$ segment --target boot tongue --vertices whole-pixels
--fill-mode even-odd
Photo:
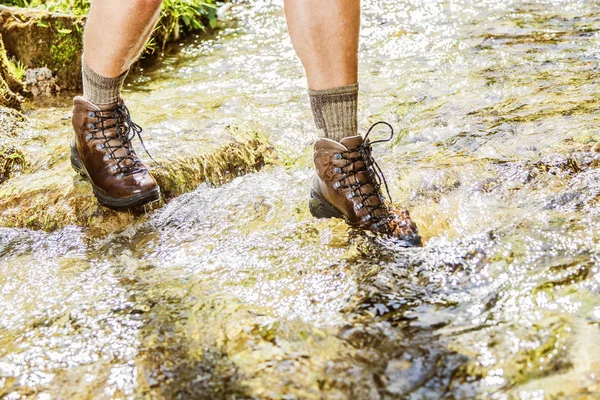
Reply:
[[[349,150],[353,150],[360,146],[363,142],[363,138],[359,135],[360,136],[355,136],[343,138],[340,142],[343,145]]]
[[[133,164],[133,160],[128,157],[129,151],[123,144],[120,137],[116,137],[107,142],[111,146],[120,147],[114,151],[113,155],[116,157],[127,157],[119,163],[121,167],[128,167]],[[101,105],[97,106],[101,111],[110,111],[118,105],[124,103],[122,98],[118,98],[120,99],[115,103],[105,105]],[[112,119],[106,122],[111,125],[115,124],[116,120]],[[115,127],[109,130],[112,133],[116,132]],[[132,144],[128,144],[129,147]]]
[[[358,180],[367,183],[360,189],[363,194],[372,194],[376,195],[368,198],[365,203],[369,205],[378,205],[382,204],[379,197],[379,193],[377,191],[370,175],[365,170],[350,178],[354,184]],[[353,152],[357,151],[356,149],[364,143],[362,136],[358,136],[346,137],[339,142],[346,147],[349,151]],[[366,167],[363,159],[355,162],[353,166],[354,170]],[[386,211],[380,208],[374,212],[373,216],[378,217],[385,214]]]
[[[94,105],[97,107],[102,111],[108,111],[114,108],[119,104],[122,104],[124,99],[120,98],[119,99],[117,102],[109,104],[103,105]]]
[[[104,111],[109,111],[116,107],[119,104],[117,103],[111,103],[113,104],[102,105],[96,106],[99,110]]]

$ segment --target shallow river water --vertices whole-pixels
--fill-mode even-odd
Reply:
[[[281,1],[260,0],[233,5],[228,26],[213,37],[191,40],[155,67],[133,77],[125,95],[138,123],[144,126],[150,154],[195,145],[194,134],[221,133],[230,126],[251,127],[268,135],[279,157],[269,166],[219,187],[205,185],[172,201],[135,225],[107,237],[96,237],[74,226],[51,233],[14,229],[0,229],[0,399],[191,398],[329,399],[600,398],[600,151],[596,141],[600,141],[600,3],[588,0],[365,0],[361,49],[361,126],[385,119],[398,129],[394,141],[375,149],[395,201],[410,210],[424,237],[424,248],[404,249],[350,230],[340,221],[317,221],[307,211],[308,186],[312,174],[311,143],[315,138],[302,71],[287,36]],[[29,119],[66,118],[70,99],[65,96],[59,109],[31,111]]]

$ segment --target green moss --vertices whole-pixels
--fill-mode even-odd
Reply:
[[[188,157],[172,160],[158,161],[154,174],[164,194],[169,198],[177,196],[195,189],[201,182],[208,182],[215,185],[223,184],[240,175],[254,171],[265,164],[271,163],[274,159],[274,152],[265,136],[255,131],[245,131],[234,128],[231,133],[235,140],[222,146],[215,151],[195,157]]]
[[[515,369],[507,372],[511,375],[511,380],[514,384],[519,385],[538,378],[570,368],[571,365],[562,347],[570,335],[566,325],[560,322],[557,322],[544,341],[534,349],[520,353],[515,362]]]
[[[22,84],[23,79],[25,75],[26,69],[26,68],[22,62],[11,59],[7,59],[6,68],[7,66],[8,73],[10,73],[18,83]]]
[[[79,57],[83,44],[83,38],[78,26],[76,24],[70,28],[65,26],[61,21],[57,21],[54,27],[56,34],[55,39],[52,43],[50,53],[52,57],[52,65],[56,68],[63,68],[72,64],[73,60]],[[76,32],[72,32],[74,28]]]
[[[146,53],[152,53],[158,48],[163,48],[166,43],[178,39],[187,33],[198,31],[203,31],[209,26],[213,28],[216,26],[216,0],[163,0],[161,14],[151,40],[146,47]],[[21,0],[9,0],[5,4],[19,7],[32,8],[81,16],[89,14],[90,4],[87,0],[33,0],[29,1]],[[71,49],[80,49],[80,47],[74,47],[77,43],[66,43],[62,45],[57,45],[51,49],[60,53],[56,61],[58,65],[68,65],[62,63],[69,59],[68,56],[74,54]],[[43,20],[38,20],[38,26],[50,28],[51,24]],[[69,28],[62,30],[60,26],[55,26],[58,32],[70,33]]]
[[[6,106],[19,109],[23,100],[19,94],[22,89],[22,85],[21,81],[24,74],[24,67],[22,63],[16,63],[9,58],[6,51],[2,37],[0,35],[0,106]]]
[[[89,11],[90,5],[89,1],[85,0],[4,0],[2,3],[6,5],[25,8],[34,8],[43,9],[52,12],[71,13],[75,15],[84,15]]]
[[[504,387],[510,387],[522,385],[528,382],[553,374],[563,372],[572,367],[565,347],[571,335],[571,329],[564,320],[557,320],[550,322],[546,320],[545,325],[534,325],[531,329],[533,337],[528,341],[536,344],[532,347],[522,346],[520,350],[511,356],[504,358],[501,365],[497,364],[491,367],[484,366],[473,360],[462,366],[457,370],[453,378],[454,383],[474,382],[486,378],[491,370],[497,369],[500,365],[503,371]],[[493,349],[498,344],[491,340],[487,347]],[[473,358],[476,354],[466,354]]]
[[[21,151],[11,146],[2,146],[0,149],[0,184],[8,179],[16,173],[24,169],[26,165],[25,157]]]
[[[99,235],[117,231],[144,217],[147,211],[163,205],[159,203],[126,212],[117,212],[101,206],[94,197],[88,182],[75,175],[66,157],[51,169],[38,171],[10,179],[0,187],[0,225],[7,227],[22,227],[38,230],[52,231],[70,225],[89,227],[91,233]],[[231,138],[220,146],[202,153],[183,156],[177,160],[169,159],[158,159],[153,173],[159,183],[165,200],[196,189],[202,182],[209,182],[216,185],[225,183],[238,176],[254,171],[274,159],[274,153],[265,136],[253,131],[234,130]]]

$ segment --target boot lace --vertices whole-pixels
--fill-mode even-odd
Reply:
[[[381,187],[385,186],[387,196],[390,202],[392,201],[387,182],[381,169],[372,156],[372,145],[391,141],[394,136],[394,129],[389,123],[381,121],[372,125],[363,139],[363,143],[355,149],[351,149],[340,153],[334,154],[334,159],[341,160],[345,160],[348,162],[341,168],[334,168],[334,172],[343,176],[333,184],[335,189],[351,189],[347,196],[350,200],[358,198],[358,202],[354,201],[354,208],[356,212],[365,209],[367,214],[363,219],[364,222],[370,222],[375,225],[380,225],[387,221],[388,211],[385,197],[381,194]],[[390,134],[389,138],[370,142],[368,138],[372,131],[379,125],[386,125],[390,130]],[[360,182],[357,176],[354,183],[344,183],[345,181],[351,182],[350,178],[361,172],[366,172],[368,176],[368,181]],[[346,171],[347,168],[354,165],[362,160],[363,166]],[[368,200],[372,197],[375,197],[380,201],[370,205]],[[374,190],[369,191],[364,190],[364,187],[370,184],[374,186]],[[385,211],[378,214],[375,212],[378,210]]]
[[[123,104],[119,104],[108,110],[100,110],[87,112],[89,117],[98,119],[97,123],[92,123],[88,124],[89,133],[86,137],[86,140],[91,141],[97,140],[102,141],[96,147],[97,150],[106,150],[104,161],[114,160],[115,164],[112,168],[113,172],[118,172],[118,177],[121,178],[135,174],[147,172],[147,168],[145,168],[136,153],[131,143],[137,135],[146,153],[153,160],[144,143],[141,134],[143,130],[140,126],[132,121],[130,113],[127,107]],[[119,139],[119,144],[110,145],[114,139]],[[121,149],[124,151],[123,155],[117,155],[117,151]]]

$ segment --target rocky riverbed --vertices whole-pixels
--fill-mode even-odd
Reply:
[[[596,398],[600,390],[600,207],[599,98],[600,5],[586,0],[365,1],[361,51],[361,125],[387,119],[398,129],[394,142],[375,149],[396,202],[410,209],[423,234],[425,247],[405,250],[381,239],[350,230],[342,221],[315,221],[306,210],[314,135],[303,75],[288,38],[280,2],[264,0],[234,4],[230,12],[233,23],[212,37],[190,39],[158,65],[132,77],[125,94],[136,121],[145,128],[145,139],[166,197],[163,203],[131,213],[115,213],[96,204],[89,186],[68,168],[70,98],[66,94],[3,116],[0,145],[19,154],[2,159],[0,195],[0,329],[0,399],[170,398],[349,399],[509,399]]]

